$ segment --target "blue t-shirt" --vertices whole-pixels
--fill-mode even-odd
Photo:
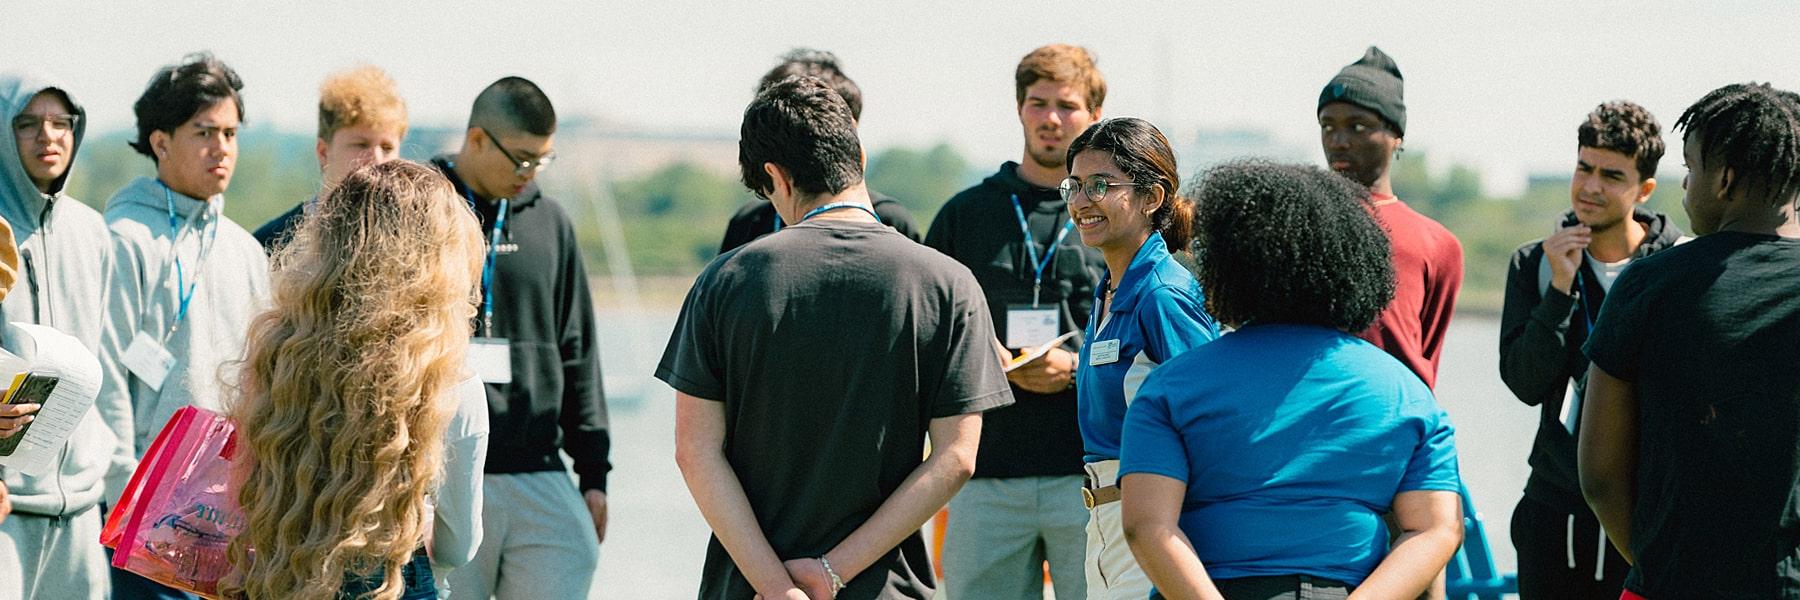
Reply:
[[[1327,328],[1308,325],[1272,324],[1246,327],[1172,359],[1148,379],[1128,412],[1123,433],[1121,476],[1148,472],[1188,483],[1179,524],[1213,579],[1302,574],[1359,585],[1386,555],[1390,538],[1382,518],[1397,493],[1417,490],[1458,491],[1459,478],[1451,423],[1421,380],[1393,357],[1357,337]]]
[[[1203,295],[1197,282],[1187,269],[1175,261],[1160,233],[1153,233],[1137,252],[1121,278],[1108,315],[1101,315],[1105,286],[1111,279],[1110,271],[1101,280],[1103,286],[1096,291],[1093,312],[1085,331],[1085,342],[1078,356],[1076,379],[1079,418],[1087,463],[1119,458],[1120,434],[1128,406],[1149,373],[1175,356],[1218,337],[1217,323],[1204,309]],[[1094,364],[1092,351],[1101,350],[1103,364]]]

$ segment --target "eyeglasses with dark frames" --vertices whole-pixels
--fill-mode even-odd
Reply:
[[[549,166],[556,158],[554,151],[531,160],[521,160],[517,158],[500,143],[498,137],[484,127],[478,127],[489,139],[493,145],[507,160],[515,165],[514,174],[522,177],[535,172],[540,172]]]

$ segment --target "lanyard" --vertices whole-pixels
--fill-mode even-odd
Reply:
[[[1075,226],[1073,219],[1068,220],[1054,238],[1040,261],[1035,242],[1017,195],[1013,194],[1010,199],[1019,223],[1030,262],[1034,267],[1033,292],[1033,307],[1038,307],[1043,273],[1052,260],[1061,243]]]
[[[1582,311],[1587,335],[1591,337],[1597,318],[1590,306],[1589,299],[1590,295],[1581,269],[1585,265],[1577,265],[1575,284],[1580,293],[1578,301]],[[1586,256],[1584,252],[1583,262],[1586,262]],[[1595,282],[1597,288],[1599,282]]]
[[[172,261],[177,279],[177,293],[178,307],[174,318],[160,338],[160,342],[165,344],[185,318],[198,285],[202,273],[198,271],[192,283],[186,280],[184,263],[181,258],[179,244],[182,231],[201,217],[204,210],[207,214],[206,236],[197,252],[198,269],[206,260],[217,234],[216,219],[212,219],[209,209],[214,206],[209,202],[205,202],[186,217],[184,224],[179,221],[173,202],[172,190],[164,183],[165,197],[171,239],[170,256],[165,261],[165,274],[168,263]]]
[[[497,262],[497,249],[502,238],[509,210],[510,199],[502,198],[498,200],[497,211],[488,241],[488,247],[481,278],[482,302],[482,337],[491,337],[493,329],[493,316],[494,310],[491,295],[494,274]],[[472,190],[466,195],[473,209],[476,205]]]
[[[869,207],[859,203],[851,202],[838,202],[824,205],[816,208],[804,214],[799,221],[803,222],[821,213],[841,208],[856,208],[864,211],[876,218],[877,222],[880,222],[880,217]],[[774,224],[774,231],[778,232],[784,227],[779,215],[780,214],[776,214]]]

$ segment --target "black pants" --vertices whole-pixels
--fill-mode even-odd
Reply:
[[[1343,600],[1347,598],[1352,588],[1340,581],[1304,575],[1289,575],[1285,576],[1262,576],[1215,580],[1214,584],[1227,600]],[[1151,599],[1163,598],[1160,594],[1152,594]]]
[[[1512,541],[1517,553],[1519,595],[1521,600],[1580,599],[1597,599],[1614,600],[1619,597],[1629,566],[1613,547],[1610,540],[1601,540],[1599,522],[1589,510],[1570,512],[1557,509],[1545,503],[1526,497],[1515,508],[1510,526]]]

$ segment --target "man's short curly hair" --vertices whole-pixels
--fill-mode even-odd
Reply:
[[[1648,110],[1632,102],[1620,100],[1601,104],[1589,113],[1578,129],[1578,146],[1614,151],[1634,159],[1640,180],[1653,178],[1665,150],[1660,124]]]
[[[1196,259],[1209,313],[1232,326],[1272,323],[1306,323],[1352,332],[1365,330],[1394,296],[1396,286],[1388,238],[1371,214],[1367,189],[1343,177],[1312,166],[1245,160],[1223,164],[1204,172],[1196,194]]]

